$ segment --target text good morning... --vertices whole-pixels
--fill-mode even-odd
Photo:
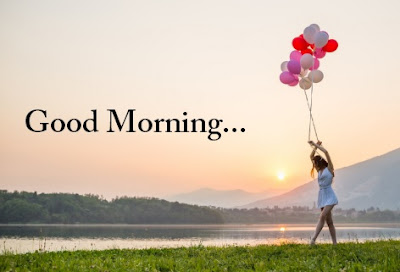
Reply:
[[[109,114],[108,129],[106,132],[111,133],[124,131],[130,133],[141,132],[146,133],[150,132],[159,133],[198,133],[196,132],[204,133],[208,132],[208,139],[212,141],[216,141],[220,139],[222,135],[219,129],[223,120],[215,118],[207,120],[200,118],[195,118],[190,120],[187,118],[180,119],[176,118],[162,119],[163,118],[153,119],[143,118],[138,120],[134,117],[135,109],[128,109],[124,116],[118,114],[115,109],[108,109]],[[46,110],[38,109],[34,109],[27,114],[25,122],[28,129],[33,132],[40,133],[48,131],[59,132],[67,131],[72,132],[84,131],[89,133],[94,132],[99,132],[97,122],[97,110],[91,110],[92,114],[92,118],[81,121],[77,118],[73,118],[66,121],[60,118],[48,119]],[[183,112],[183,117],[187,117],[187,112]],[[228,132],[229,128],[223,128],[224,132]],[[231,131],[236,132],[236,128],[232,128]],[[245,132],[244,127],[239,130]],[[32,121],[33,118],[37,121]]]

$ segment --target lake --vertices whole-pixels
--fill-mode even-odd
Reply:
[[[79,250],[83,249],[94,250],[99,250],[117,248],[146,248],[155,247],[159,248],[168,247],[195,246],[200,245],[208,246],[247,245],[293,243],[307,243],[315,230],[315,224],[268,224],[234,225],[85,225],[61,225],[33,224],[26,225],[20,224],[0,225],[0,253],[8,252],[21,253],[39,251]],[[400,239],[400,223],[376,223],[372,224],[335,224],[338,242],[393,239]],[[325,226],[316,243],[330,243],[331,241],[327,226]]]

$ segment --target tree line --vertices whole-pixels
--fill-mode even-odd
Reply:
[[[202,207],[163,200],[155,198],[131,197],[124,197],[116,198],[110,201],[96,195],[84,195],[63,193],[39,194],[35,192],[8,192],[3,189],[0,193],[0,223],[59,223],[64,224],[87,223],[109,223],[132,224],[182,224],[189,223],[198,224],[223,223],[222,215],[216,210],[206,207]]]
[[[312,208],[296,206],[288,207],[282,207],[243,209],[232,209],[213,207],[208,207],[178,203],[155,198],[133,197],[118,197],[109,201],[97,195],[84,195],[64,193],[48,193],[24,192],[0,190],[0,223],[17,223],[80,224],[94,224],[98,223],[107,224],[212,224],[235,223],[251,224],[258,223],[314,223],[318,218],[320,211]],[[332,211],[336,222],[400,222],[400,211],[380,210],[371,206],[368,210],[343,209],[337,208]]]

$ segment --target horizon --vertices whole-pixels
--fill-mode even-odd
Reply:
[[[109,196],[102,194],[94,194],[103,197],[109,201],[116,198],[121,197],[151,197],[168,200],[167,198],[170,198],[179,195],[190,194],[202,190],[211,190],[220,192],[235,191],[240,191],[251,194],[255,194],[268,193],[268,188],[267,190],[259,191],[254,192],[241,189],[240,188],[223,190],[210,187],[202,187],[200,188],[194,189],[190,191],[177,192],[167,195],[154,196],[150,195],[119,195]],[[0,188],[0,190],[14,191],[18,191],[20,192],[24,191],[28,192],[47,193],[67,193],[74,194],[76,193],[84,195],[87,194],[91,194],[93,193],[81,193],[70,191],[71,192],[59,191],[31,191],[10,189],[6,189]],[[275,193],[267,198],[278,196],[285,194],[301,186],[309,183],[314,181],[316,179],[310,178],[311,179],[300,185],[285,190],[283,188],[280,193]],[[353,164],[352,165],[344,166],[339,169],[335,169],[336,171],[362,163],[398,150],[400,147],[393,150],[387,152],[383,154],[380,154],[375,156]],[[280,190],[275,190],[276,192]]]

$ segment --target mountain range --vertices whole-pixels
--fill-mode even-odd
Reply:
[[[353,165],[335,170],[335,175],[334,182],[332,186],[338,198],[339,202],[338,207],[345,209],[354,208],[359,210],[374,207],[393,210],[400,209],[400,148],[383,155],[375,157]],[[215,206],[227,208],[261,208],[279,206],[279,207],[292,206],[306,206],[313,207],[316,203],[319,190],[317,180],[315,179],[285,193],[273,196],[269,192],[255,193],[249,193],[241,190],[219,191],[211,189],[202,189],[189,193],[172,196],[166,200],[208,206]]]
[[[359,209],[366,209],[370,207],[377,207],[381,209],[389,209],[394,210],[400,208],[400,148],[385,154],[335,171],[335,175],[334,182],[332,186],[339,200],[339,207],[346,209],[352,208]],[[275,206],[313,206],[317,199],[319,189],[317,180],[313,180],[288,192],[281,195],[261,200],[244,205],[240,208],[252,208],[256,207],[261,208]]]

